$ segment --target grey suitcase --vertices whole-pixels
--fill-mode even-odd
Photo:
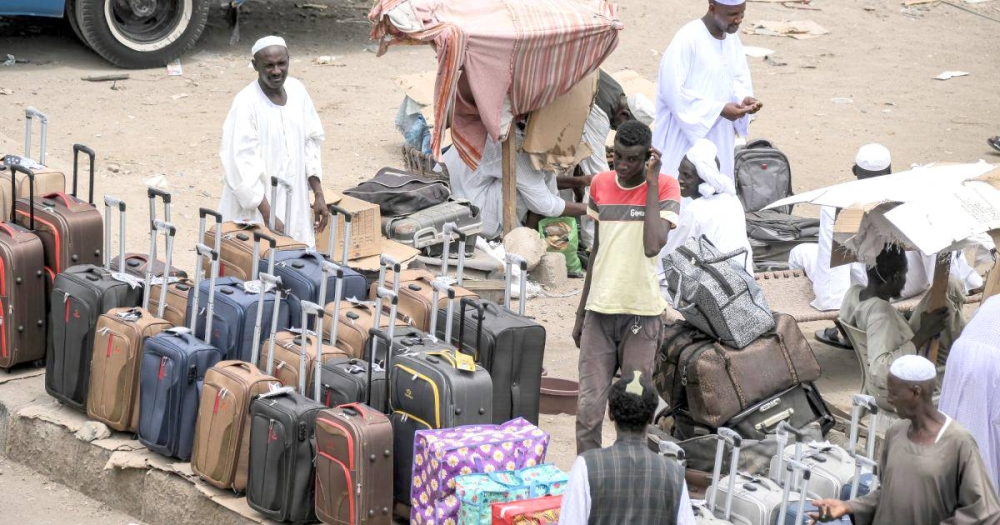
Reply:
[[[308,397],[306,387],[308,353],[303,350],[299,365],[299,393],[287,386],[258,396],[250,405],[250,436],[248,470],[247,499],[249,506],[273,520],[299,523],[315,521],[315,451],[313,439],[317,415],[325,406]],[[302,344],[304,349],[309,316],[321,319],[324,314],[323,307],[304,300],[301,304],[302,314]],[[316,337],[315,366],[320,367],[322,352],[322,337]],[[271,359],[268,368],[273,368],[274,337],[269,342]],[[262,281],[271,281],[273,276],[261,273]]]
[[[382,221],[383,232],[385,236],[395,241],[424,251],[425,255],[436,256],[441,255],[446,239],[450,239],[451,247],[456,248],[457,242],[444,229],[445,223],[454,223],[461,232],[465,233],[469,240],[466,245],[466,255],[472,255],[478,235],[482,229],[481,211],[467,200],[453,199],[404,216],[384,217]]]
[[[393,425],[395,456],[394,494],[396,501],[409,505],[411,493],[414,437],[416,431],[457,427],[462,425],[487,424],[492,423],[492,381],[485,369],[473,362],[470,355],[466,366],[462,365],[460,351],[446,342],[451,340],[451,320],[456,292],[442,278],[433,281],[435,305],[439,291],[445,290],[450,298],[444,340],[440,341],[434,336],[423,334],[420,342],[393,356],[389,375],[391,419]],[[433,315],[432,324],[437,319]]]

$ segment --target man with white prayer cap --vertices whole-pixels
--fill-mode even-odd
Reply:
[[[671,234],[666,245],[657,258],[658,272],[661,282],[661,291],[666,291],[666,281],[663,274],[662,259],[691,239],[698,239],[704,236],[723,254],[744,249],[745,255],[739,257],[738,261],[749,273],[753,273],[752,250],[746,232],[745,214],[742,205],[736,196],[733,181],[719,171],[716,145],[707,139],[699,139],[686,154],[680,164],[678,180],[682,196],[691,199],[682,209],[678,226]]]
[[[664,53],[660,66],[656,107],[656,124],[653,146],[662,152],[664,171],[675,176],[684,155],[698,139],[707,138],[717,146],[721,173],[733,180],[734,174],[734,148],[736,135],[747,136],[750,115],[759,111],[763,105],[754,97],[749,67],[737,32],[744,16],[746,0],[709,0],[707,13],[700,19],[689,22],[678,31]]]
[[[878,470],[880,487],[864,496],[850,501],[827,499],[812,502],[818,509],[809,516],[820,522],[831,521],[851,514],[855,525],[880,524],[933,525],[995,524],[1000,522],[1000,502],[988,476],[974,439],[965,428],[935,407],[932,398],[937,379],[936,366],[926,358],[914,354],[897,358],[889,369],[889,400],[902,418],[890,427],[886,435]]]
[[[1000,329],[1000,296],[993,296],[982,304],[951,348],[942,386],[939,408],[967,428],[975,438],[995,489],[1000,485]]]
[[[274,213],[276,229],[311,247],[315,246],[315,232],[325,228],[329,215],[322,187],[321,146],[325,136],[319,116],[303,84],[298,80],[288,76],[289,54],[284,38],[268,36],[258,40],[251,49],[252,65],[259,76],[237,94],[224,124],[220,155],[225,173],[223,190],[219,209],[225,220],[267,221]],[[276,202],[270,202],[270,180],[273,175],[291,185],[290,195],[280,188]],[[285,209],[291,206],[290,224],[284,224]],[[310,204],[310,190],[314,198]]]

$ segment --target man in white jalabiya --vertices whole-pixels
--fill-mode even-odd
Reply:
[[[267,221],[274,212],[276,229],[310,246],[315,246],[315,232],[325,228],[329,215],[322,188],[321,144],[325,137],[320,119],[304,86],[299,80],[288,76],[289,54],[284,38],[270,36],[259,39],[252,48],[252,65],[259,77],[237,94],[224,124],[220,154],[225,172],[225,183],[219,208],[225,220]],[[286,199],[284,190],[279,191],[276,204],[269,202],[270,179],[273,175],[291,185],[291,195]],[[290,224],[283,224],[286,206],[291,206]],[[310,205],[309,191],[315,195]]]
[[[745,0],[709,0],[708,12],[700,19],[689,22],[677,32],[664,54],[660,65],[653,146],[662,152],[664,172],[676,176],[682,158],[698,139],[706,138],[717,146],[721,172],[732,179],[734,175],[734,147],[736,134],[747,136],[749,116],[762,108],[761,102],[754,98],[750,72],[740,39],[737,33],[745,12]]]
[[[699,139],[687,153],[680,165],[678,180],[682,197],[689,199],[683,208],[677,228],[671,233],[666,244],[657,258],[658,274],[661,280],[661,291],[666,291],[666,281],[663,274],[662,259],[692,238],[697,239],[705,236],[722,254],[744,249],[746,254],[737,259],[749,273],[753,274],[753,259],[752,250],[747,236],[744,210],[736,195],[733,181],[719,171],[716,146],[706,139]]]

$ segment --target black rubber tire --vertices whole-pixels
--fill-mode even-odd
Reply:
[[[179,5],[178,15],[173,18],[183,20],[185,14],[188,18],[185,26],[175,25],[168,34],[156,41],[140,43],[128,38],[116,29],[112,29],[105,14],[106,6],[117,0],[74,0],[76,4],[76,17],[80,30],[89,46],[106,60],[122,68],[137,69],[161,67],[192,48],[206,27],[212,0],[159,0],[164,3],[171,2]]]
[[[78,22],[75,8],[76,0],[65,0],[65,17],[70,27],[77,38],[83,43],[89,47],[89,44],[82,33]]]

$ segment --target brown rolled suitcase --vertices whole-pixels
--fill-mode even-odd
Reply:
[[[149,310],[150,290],[148,275],[142,307],[117,308],[101,315],[97,322],[90,370],[89,393],[87,400],[87,414],[91,419],[102,422],[117,431],[138,432],[139,412],[139,377],[145,340],[175,326],[163,319],[164,308],[159,308],[154,316]],[[151,246],[155,246],[156,235],[160,232],[167,234],[166,266],[170,264],[172,258],[173,242],[176,231],[174,225],[156,220],[152,226]],[[161,297],[161,304],[165,304],[165,298]]]
[[[273,315],[271,321],[271,337],[261,343],[259,368],[267,374],[276,378],[285,386],[299,388],[300,384],[312,384],[315,371],[321,364],[338,357],[352,357],[339,347],[327,343],[323,325],[325,314],[318,317],[316,333],[312,334],[308,329],[308,317],[306,311],[302,311],[302,322],[298,330],[278,331],[279,308],[273,308]],[[320,289],[320,297],[326,297],[327,275],[335,273],[340,268],[325,260],[322,264],[324,275]],[[319,366],[300,369],[301,362],[318,362]],[[279,304],[281,291],[280,286],[275,286],[275,304]],[[273,279],[269,274],[261,274],[261,279],[267,282]],[[335,297],[335,302],[340,300],[342,293],[341,286],[337,286],[339,292]],[[307,375],[304,382],[300,380],[300,375],[303,371]],[[319,361],[316,356],[317,346],[321,347]],[[316,337],[321,337],[320,345],[317,344]]]
[[[0,368],[9,369],[17,364],[43,359],[46,352],[46,287],[45,274],[42,270],[44,262],[44,247],[38,236],[32,231],[12,223],[0,223]],[[31,171],[18,166],[10,169],[16,174],[20,173],[33,180]],[[29,198],[32,193],[29,181]]]
[[[365,351],[369,344],[369,334],[374,325],[375,310],[376,306],[375,302],[345,301],[340,301],[339,315],[335,313],[336,302],[329,303],[324,307],[325,315],[332,319],[337,315],[338,328],[336,346],[353,358],[365,358]],[[384,304],[380,318],[380,330],[389,328],[390,308]],[[413,320],[404,314],[397,312],[396,319],[396,326],[413,326]],[[332,339],[333,335],[332,323],[324,326],[324,334],[326,338]]]
[[[672,409],[687,409],[695,421],[713,428],[721,426],[752,405],[799,384],[816,381],[820,377],[821,369],[810,346],[793,318],[785,314],[774,313],[776,328],[760,337],[749,345],[739,350],[721,344],[688,323],[681,321],[664,327],[663,341],[654,362],[654,382],[659,393]]]
[[[190,291],[195,288],[195,282],[185,277],[173,276],[173,271],[171,276],[168,280],[166,300],[166,305],[164,309],[163,318],[175,326],[185,326]],[[222,224],[222,215],[215,211],[205,208],[199,208],[199,225],[198,242],[210,246],[218,253],[221,248],[221,239],[214,239],[214,244],[206,244],[206,218],[211,215],[215,220],[216,225]],[[162,277],[152,279],[150,295],[150,310],[157,312],[160,306],[159,300],[162,295],[161,289],[163,281]],[[153,199],[158,193],[150,189],[151,209],[153,205]],[[165,210],[169,210],[169,196],[164,203]],[[165,215],[169,217],[169,211],[165,211]]]
[[[217,223],[213,229],[206,232],[203,244],[210,246],[217,245],[216,236],[218,231],[222,232],[219,267],[219,277],[231,276],[245,281],[251,279],[254,274],[254,233],[258,232],[276,240],[276,251],[305,249],[306,245],[274,230],[274,212],[270,217],[270,223],[267,227],[261,224],[236,221]],[[279,183],[277,177],[272,177],[271,203],[273,207],[277,197],[277,187]],[[268,259],[271,246],[263,246],[260,255],[260,259]],[[286,206],[285,222],[286,226],[290,220],[291,206]],[[202,264],[205,271],[210,269],[207,261]]]
[[[72,192],[68,194],[60,192],[44,194],[39,198],[18,199],[14,204],[17,222],[23,226],[27,226],[29,222],[29,207],[33,207],[35,216],[34,228],[45,247],[45,265],[55,276],[72,266],[87,264],[99,266],[104,262],[103,248],[103,218],[93,203],[94,173],[94,152],[85,146],[76,143],[73,147],[74,153],[74,168]],[[89,201],[77,199],[78,165],[79,152],[85,152],[90,158]]]
[[[164,261],[157,259],[155,245],[150,253],[126,253],[125,258],[123,272],[145,280],[149,271],[150,261],[152,261],[152,277],[157,278],[163,276],[168,266]],[[171,223],[170,209],[171,203],[171,194],[154,188],[147,188],[147,195],[149,200],[150,220],[150,228],[157,219],[155,202],[157,198],[163,199],[164,213],[163,222]],[[178,279],[187,279],[187,272],[169,265],[171,278]],[[113,271],[119,271],[120,260],[116,258],[112,260],[111,267]],[[159,297],[159,292],[155,291],[152,297]],[[174,326],[181,326],[183,322],[179,323]],[[200,242],[204,242],[200,235]]]
[[[21,165],[32,170],[35,184],[34,192],[38,195],[43,195],[66,191],[66,178],[63,171],[46,167],[47,116],[29,106],[25,111],[26,132],[24,157],[12,154],[4,155],[5,164],[20,164],[22,159],[31,156],[32,123],[35,118],[40,119],[41,129],[39,156],[36,160],[39,166]],[[30,189],[26,176],[12,176],[12,172],[4,166],[0,166],[0,217],[9,217],[14,200],[21,198],[28,197]],[[10,181],[14,179],[13,188]]]

